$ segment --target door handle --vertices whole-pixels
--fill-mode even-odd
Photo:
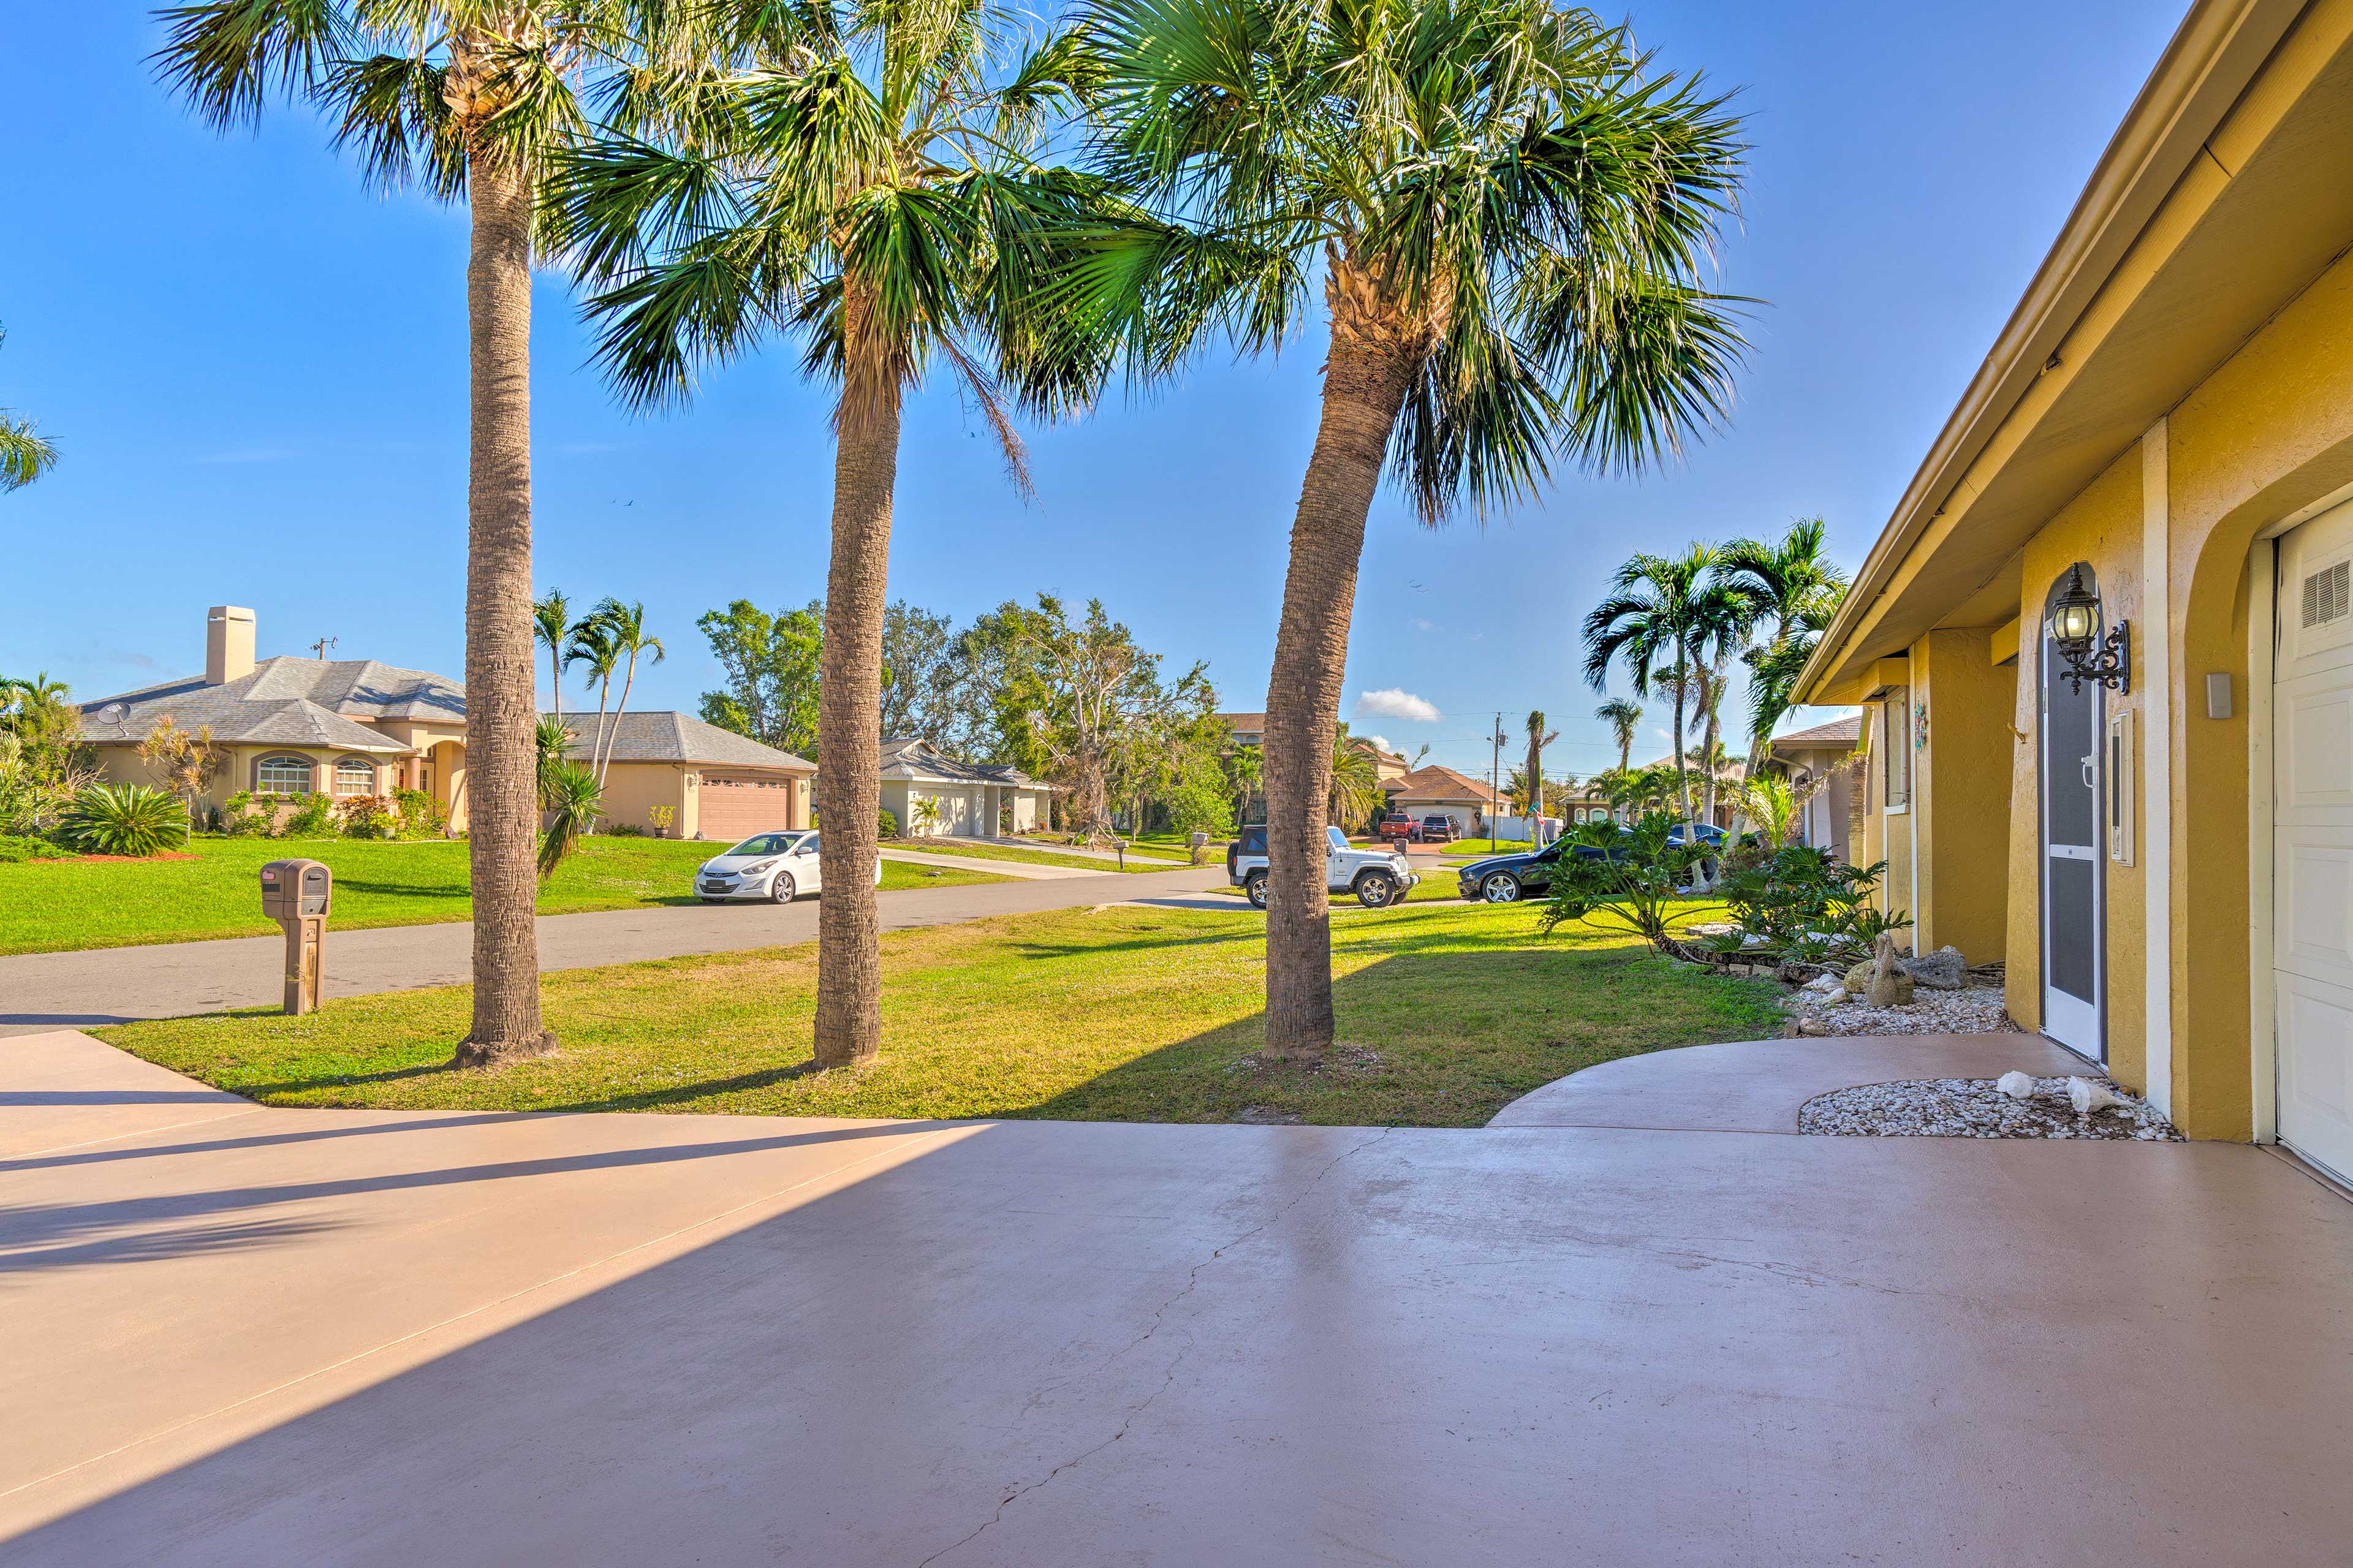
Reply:
[[[2092,790],[2096,788],[2094,773],[2097,753],[2085,755],[2081,758],[2083,783],[2085,790]]]

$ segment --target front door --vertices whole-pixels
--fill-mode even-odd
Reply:
[[[2278,1136],[2300,1154],[2342,1176],[2353,1177],[2353,507],[2343,507],[2313,521],[2280,540],[2274,696],[2274,998],[2278,1079]]]
[[[2076,691],[2062,673],[2062,661],[2050,634],[2046,609],[2042,647],[2042,1033],[2094,1061],[2105,1060],[2102,996],[2105,941],[2101,795],[2103,689],[2088,680]]]

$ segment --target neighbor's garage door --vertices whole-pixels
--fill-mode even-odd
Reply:
[[[783,830],[793,826],[791,779],[705,774],[700,785],[699,830],[705,839],[735,841],[758,832]]]

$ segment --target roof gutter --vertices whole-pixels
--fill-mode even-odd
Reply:
[[[1795,701],[1809,702],[1851,654],[1897,572],[2038,377],[2055,365],[2057,352],[2159,206],[2303,10],[2307,0],[2196,0],[2105,151],[2043,262],[1924,460],[1793,688]]]

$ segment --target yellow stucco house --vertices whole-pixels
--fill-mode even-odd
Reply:
[[[1863,705],[1862,859],[1887,859],[1886,902],[1915,912],[1920,948],[1956,944],[1973,961],[2006,958],[2011,1016],[2110,1068],[2195,1137],[2275,1142],[2342,1177],[2353,1173],[2353,0],[2203,0],[2191,9],[2119,129],[2031,286],[1926,458],[1798,686],[1800,702]]]
[[[167,716],[181,731],[208,730],[230,758],[206,798],[215,807],[240,791],[265,797],[390,795],[396,789],[422,790],[445,805],[453,832],[466,827],[465,696],[462,685],[434,674],[362,660],[256,657],[256,620],[250,608],[216,605],[207,612],[205,672],[81,705],[81,737],[94,751],[103,777],[119,782],[154,784],[136,749]],[[681,713],[649,710],[604,721],[613,738],[606,789],[607,822],[656,831],[656,808],[666,808],[670,837],[733,840],[758,831],[807,826],[815,764]],[[598,733],[596,714],[565,714],[585,760]]]

